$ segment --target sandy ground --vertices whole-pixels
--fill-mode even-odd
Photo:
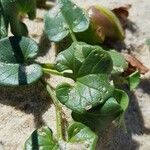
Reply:
[[[41,126],[46,124],[51,127],[55,135],[55,109],[50,100],[48,95],[44,90],[40,83],[36,83],[30,87],[15,88],[8,88],[0,87],[0,150],[22,150],[23,145],[25,141],[34,129]],[[126,135],[121,129],[114,129],[111,137],[110,133],[99,142],[97,149],[100,150],[150,150],[150,77],[149,73],[144,76],[142,81],[138,88],[133,93],[129,92],[130,100],[130,105],[128,110],[126,114],[126,121],[128,132]],[[150,26],[150,0],[100,0],[75,0],[79,6],[86,7],[92,4],[101,4],[110,8],[117,7],[121,6],[125,4],[131,4],[130,14],[128,24],[128,28],[126,32],[126,38],[124,47],[121,46],[122,51],[129,51],[144,63],[148,67],[150,68],[150,50],[145,44],[145,40],[150,37],[150,32],[149,28]],[[39,60],[43,62],[53,62],[55,58],[54,45],[49,43],[46,39],[41,37],[43,30],[43,25],[42,20],[45,10],[38,10],[38,17],[33,24],[33,22],[25,19],[26,24],[28,25],[31,37],[37,41],[43,41],[42,46],[40,43],[41,51],[42,49],[41,55],[45,55],[42,59],[40,56]],[[54,86],[58,84],[61,78],[56,78],[52,77],[50,80]],[[65,110],[67,112],[65,117],[69,118],[69,111]],[[50,54],[46,51],[51,49]],[[121,48],[117,45],[116,47]]]

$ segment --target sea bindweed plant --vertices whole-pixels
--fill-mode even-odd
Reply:
[[[39,50],[38,44],[33,40],[22,35],[27,35],[27,29],[23,23],[18,18],[23,13],[27,13],[30,19],[35,18],[35,1],[30,2],[24,1],[13,1],[1,0],[1,28],[0,53],[0,85],[5,86],[17,86],[30,85],[38,81],[42,83],[44,88],[50,96],[56,108],[56,113],[57,135],[53,135],[52,130],[48,127],[42,127],[34,131],[25,143],[24,148],[26,150],[35,150],[42,149],[46,150],[57,149],[67,149],[67,145],[79,144],[81,149],[95,150],[98,137],[97,133],[103,131],[115,120],[119,125],[125,128],[124,117],[129,102],[127,94],[117,86],[120,78],[127,83],[127,79],[132,79],[121,75],[128,68],[128,64],[123,55],[111,49],[106,51],[99,44],[105,41],[104,37],[117,40],[124,40],[124,33],[120,23],[116,16],[109,10],[102,7],[92,7],[92,16],[89,16],[88,11],[82,9],[69,0],[59,0],[55,7],[50,10],[45,16],[45,27],[44,31],[50,41],[58,43],[67,37],[71,38],[72,42],[68,48],[60,52],[57,56],[54,64],[42,64],[37,62],[36,60]],[[46,74],[61,76],[72,79],[74,82],[73,84],[65,83],[61,83],[54,89],[48,81],[44,78]],[[62,104],[72,111],[72,117],[74,121],[70,124],[66,130],[63,130],[62,111]],[[10,24],[12,32],[15,36],[6,37],[8,24]],[[97,20],[102,16],[104,22],[101,23]],[[112,28],[107,29],[104,25],[105,23]],[[99,33],[101,27],[103,35]],[[95,15],[99,17],[93,19]],[[98,15],[94,14],[95,10]],[[5,7],[9,4],[9,7]]]

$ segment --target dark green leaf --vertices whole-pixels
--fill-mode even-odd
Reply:
[[[60,150],[59,146],[57,142],[54,138],[52,134],[52,132],[50,128],[46,127],[43,127],[39,129],[34,131],[27,141],[25,143],[24,150]]]
[[[72,116],[75,121],[79,121],[85,124],[90,127],[90,128],[94,130],[98,130],[102,131],[106,129],[111,122],[117,118],[115,117],[118,117],[123,110],[122,110],[120,105],[119,104],[116,100],[116,99],[112,97],[108,99],[107,100],[104,104],[102,104],[98,105],[98,106],[90,110],[83,114],[79,114],[74,112],[72,112]]]
[[[140,79],[140,75],[139,71],[136,71],[134,72],[127,77],[128,82],[130,89],[130,90],[134,90],[139,84],[141,80]]]
[[[58,4],[46,14],[45,19],[45,31],[51,41],[58,42],[65,38],[69,33],[70,30],[77,33],[78,32],[82,32],[89,28],[89,19],[84,11],[76,5],[70,0],[59,0]]]
[[[75,42],[66,50],[60,53],[57,58],[56,63],[56,69],[59,71],[64,71],[71,70],[72,72],[72,76],[68,76],[72,78],[77,82],[72,86],[68,84],[63,84],[57,87],[56,92],[57,97],[61,103],[65,104],[67,107],[76,112],[82,113],[91,108],[98,105],[98,104],[102,103],[110,97],[113,92],[114,88],[110,85],[109,80],[109,75],[105,75],[110,73],[112,69],[112,62],[111,58],[108,53],[101,48],[102,47],[87,45],[89,44],[79,42]]]
[[[113,69],[112,74],[117,74],[122,73],[126,68],[127,70],[128,64],[123,55],[120,53],[114,50],[111,50],[107,52],[110,54],[110,55],[112,59],[113,63]]]
[[[57,87],[56,91],[56,95],[60,102],[62,103],[72,110],[79,113],[83,113],[95,106],[102,103],[106,100],[112,95],[114,88],[114,87],[110,85],[108,78],[108,76],[104,74],[92,74],[82,77],[78,78],[74,86],[72,86],[68,84],[63,84]]]
[[[22,23],[20,18],[26,14],[28,14],[29,18],[30,19],[34,19],[36,15],[36,0],[1,0],[1,5],[5,19],[9,23],[11,28],[11,32],[15,35],[19,36],[24,35],[25,37],[28,33],[28,31],[26,26],[23,22]]]
[[[30,63],[36,56],[38,52],[38,46],[34,41],[29,38],[23,37],[8,37],[1,40],[0,41],[0,85],[6,85],[13,86],[30,84],[38,80],[42,75],[42,70],[40,65]]]
[[[128,106],[129,101],[128,98],[127,94],[121,90],[115,89],[113,96],[115,96],[110,98],[105,102],[106,103],[101,104],[94,108],[90,110],[83,114],[79,114],[74,112],[72,112],[72,116],[75,121],[79,121],[85,124],[90,127],[94,130],[98,130],[103,131],[107,128],[110,123],[118,117],[119,117],[120,121],[120,124],[125,126],[124,121],[124,114]]]
[[[91,130],[91,129],[87,127],[83,124],[78,122],[77,122],[73,123],[73,124],[69,126],[68,131],[68,142],[73,143],[82,143],[82,146],[86,145],[84,146],[86,147],[82,149],[91,150],[95,150],[97,141],[98,139],[97,135],[92,131]]]
[[[79,42],[75,42],[66,50],[58,54],[56,61],[56,69],[59,71],[72,70],[73,73],[72,78],[75,79],[79,77],[81,77],[85,75],[92,74],[104,73],[109,74],[112,70],[112,62],[111,58],[108,53],[98,46],[92,46],[85,43]]]

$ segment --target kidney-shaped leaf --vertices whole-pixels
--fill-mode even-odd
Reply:
[[[12,36],[14,37],[8,37],[1,40],[0,41],[0,85],[6,85],[13,86],[30,84],[38,80],[42,75],[42,67],[37,64],[32,64],[30,63],[36,56],[38,52],[38,45],[32,40],[28,38],[24,37],[18,37]]]
[[[70,0],[59,0],[58,4],[46,14],[45,19],[45,31],[51,41],[58,42],[60,41],[68,35],[70,30],[74,32],[82,32],[89,28],[89,19],[85,12]]]
[[[56,140],[54,139],[51,129],[47,127],[42,127],[42,128],[35,130],[29,138],[25,143],[24,150],[58,150],[60,149],[58,144]]]
[[[63,84],[57,87],[56,92],[57,97],[61,103],[65,105],[69,108],[75,112],[82,113],[83,113],[92,108],[93,107],[97,106],[97,105],[102,103],[106,100],[112,95],[114,88],[109,82],[108,80],[108,76],[104,74],[91,74],[83,77],[78,78],[74,86],[72,86],[68,84]]]
[[[92,131],[91,130],[91,129],[83,124],[78,122],[75,122],[69,126],[68,131],[68,142],[73,143],[83,143],[82,145],[86,144],[85,145],[85,149],[88,150],[95,150],[97,141],[98,139],[97,135]]]
[[[59,71],[72,70],[73,74],[72,73],[72,78],[74,79],[90,74],[104,73],[109,74],[112,70],[112,60],[108,53],[98,46],[92,46],[85,43],[79,42],[75,42],[66,50],[58,54],[56,61],[56,69]]]

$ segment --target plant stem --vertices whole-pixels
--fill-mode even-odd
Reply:
[[[52,99],[55,106],[56,112],[56,117],[57,131],[57,137],[59,140],[63,140],[64,138],[63,139],[62,125],[62,109],[56,97],[55,93],[51,87],[50,87],[47,83],[46,88]]]
[[[55,69],[55,64],[51,63],[42,63],[38,61],[34,60],[33,62],[38,64],[42,66],[43,68],[50,69]]]
[[[64,76],[64,74],[55,70],[52,69],[42,68],[45,73],[48,73],[60,76]]]
[[[77,40],[72,30],[70,29],[69,29],[71,37],[73,41],[73,42],[77,42]]]

